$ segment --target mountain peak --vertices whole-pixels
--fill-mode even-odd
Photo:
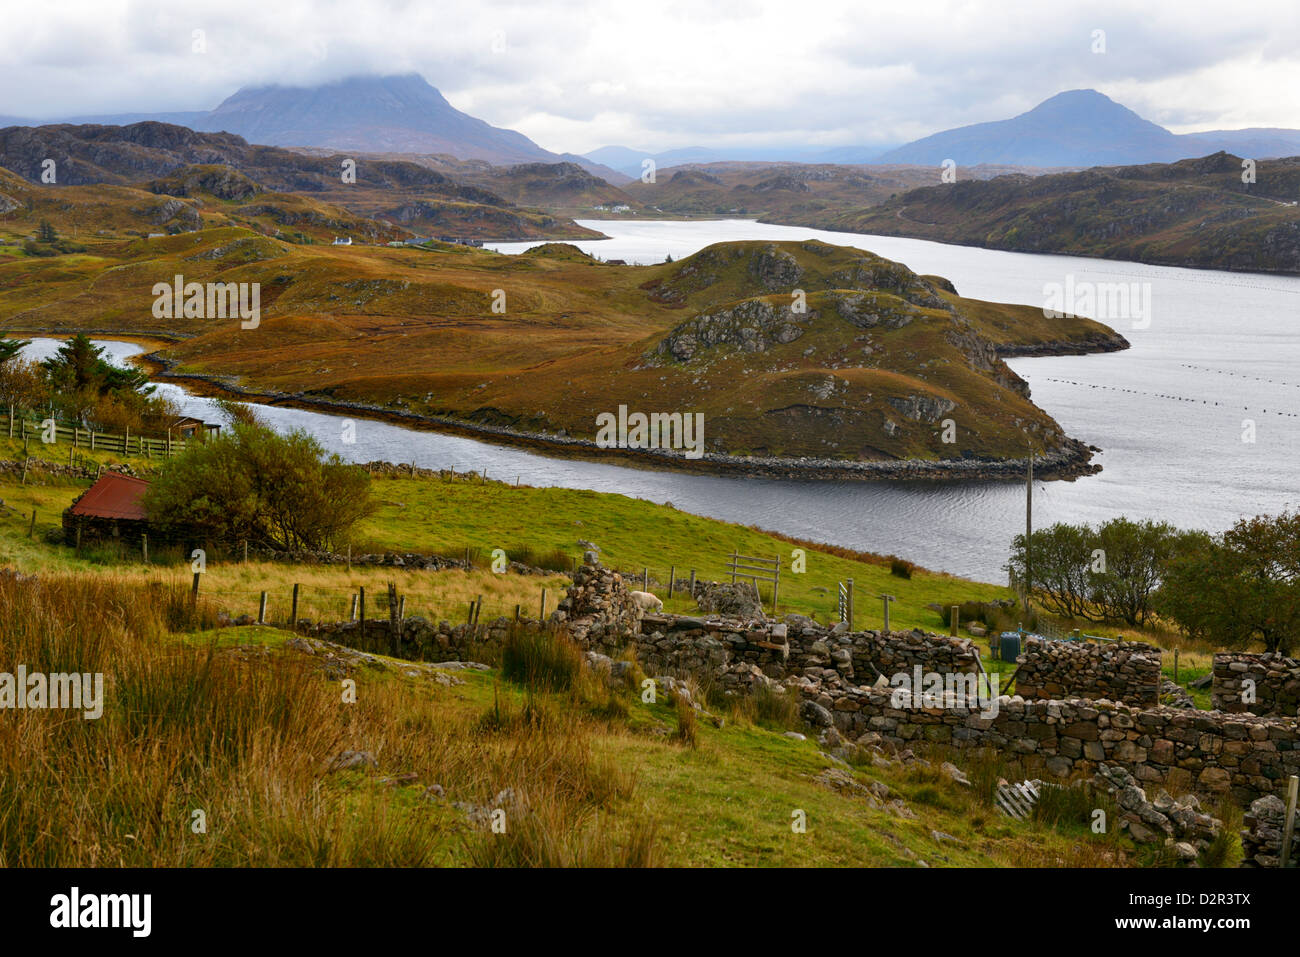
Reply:
[[[495,127],[455,109],[438,90],[416,72],[386,75],[355,75],[312,86],[259,86],[243,88],[222,102],[206,119],[205,127],[238,133],[250,142],[287,146],[308,146],[367,152],[444,153],[463,159],[483,159],[496,164],[554,160],[558,158],[519,133]]]
[[[1187,156],[1187,147],[1178,136],[1139,115],[1094,89],[1076,89],[1055,94],[1026,112],[1009,119],[971,125],[941,132],[910,143],[879,158],[878,162],[938,165],[949,159],[966,166],[984,163],[1045,167],[1115,165],[1172,161]]]

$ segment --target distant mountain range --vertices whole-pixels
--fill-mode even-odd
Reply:
[[[723,148],[690,147],[657,152],[641,151],[621,146],[606,146],[583,155],[587,160],[604,165],[633,178],[641,178],[644,160],[652,159],[658,169],[680,166],[725,162],[752,162],[767,163],[788,162],[812,164],[827,163],[866,163],[879,154],[879,150],[866,147],[842,147],[829,150],[798,150],[785,147]]]
[[[1212,131],[1179,135],[1147,120],[1095,90],[1076,90],[1059,93],[1017,117],[943,131],[884,152],[868,146],[850,146],[798,153],[778,148],[737,150],[686,148],[657,153],[640,152],[622,147],[604,147],[586,154],[587,158],[633,176],[640,176],[643,158],[653,157],[658,167],[724,161],[785,161],[855,165],[904,165],[937,166],[950,159],[962,167],[982,164],[1030,167],[1087,167],[1169,162],[1225,151],[1242,157],[1273,158],[1300,154],[1300,130],[1269,128]]]
[[[315,147],[383,153],[447,154],[458,159],[480,159],[496,164],[570,161],[601,177],[621,184],[627,178],[584,157],[547,151],[517,131],[494,127],[451,106],[441,93],[417,74],[354,77],[312,87],[267,86],[242,88],[211,111],[142,113],[71,117],[42,121],[0,118],[0,125],[30,125],[54,122],[78,124],[126,125],[149,121],[168,123],[203,132],[231,132],[251,143],[289,147]]]

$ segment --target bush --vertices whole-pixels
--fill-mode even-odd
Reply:
[[[915,569],[915,565],[913,563],[897,557],[891,556],[889,560],[890,564],[890,571],[891,575],[904,579],[910,580]]]
[[[372,511],[368,476],[363,469],[343,463],[336,455],[327,455],[316,440],[300,430],[283,436],[259,425],[235,424],[224,434],[190,446],[168,462],[147,492],[143,503],[152,521],[169,537],[230,545],[242,540],[285,550],[329,550],[348,542],[354,523]]]

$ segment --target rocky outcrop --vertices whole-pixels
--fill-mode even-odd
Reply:
[[[689,361],[705,350],[720,346],[728,346],[745,353],[762,353],[776,345],[795,341],[803,335],[806,326],[819,316],[815,310],[800,314],[792,311],[788,300],[778,304],[763,298],[747,299],[726,308],[703,313],[677,327],[655,347],[652,354],[656,358],[671,358],[681,362]]]
[[[936,423],[956,407],[956,403],[941,396],[910,394],[905,397],[887,397],[888,403],[902,415],[915,422],[930,424]]]

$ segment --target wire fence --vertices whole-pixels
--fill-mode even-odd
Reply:
[[[417,614],[434,621],[464,622],[474,615],[478,621],[546,617],[564,595],[547,585],[547,605],[543,614],[542,586],[525,600],[517,586],[510,589],[511,596],[464,594],[462,589],[452,589],[455,595],[439,595],[434,585],[421,583],[413,587],[409,575],[421,569],[359,561],[353,564],[308,564],[312,572],[345,573],[370,582],[364,586],[319,586],[303,582],[298,589],[298,618],[322,622],[350,621],[358,612],[360,587],[371,597],[382,578],[401,580],[406,616]],[[627,587],[660,595],[666,611],[682,614],[699,613],[695,595],[701,586],[712,582],[731,583],[733,556],[721,555],[709,568],[668,565],[621,568]],[[189,570],[193,549],[170,542],[151,541],[147,534],[133,533],[84,543],[77,553],[83,560],[110,566]],[[885,592],[858,590],[851,603],[850,630],[896,630],[900,620],[939,630],[949,625],[948,609],[937,610],[932,603],[903,599]],[[845,619],[841,596],[844,583],[831,580],[824,586],[800,587],[793,601],[771,581],[753,580],[742,572],[735,580],[753,588],[760,603],[776,617],[793,609],[829,625]],[[268,624],[289,623],[293,611],[292,584],[279,574],[263,588],[230,588],[214,583],[203,591],[233,618],[261,615]],[[0,515],[31,540],[65,545],[62,512],[24,511],[0,502]],[[493,557],[493,551],[476,545],[423,556],[456,563],[454,570],[505,571]],[[205,549],[205,564],[226,568],[249,562],[282,561],[241,545]],[[551,574],[573,574],[582,558],[552,550],[543,554]],[[1033,630],[1054,638],[1069,638],[1063,630],[1039,620]],[[512,560],[538,557],[515,549],[506,555]],[[366,617],[375,618],[373,596]],[[267,604],[265,613],[260,606],[264,590]]]

